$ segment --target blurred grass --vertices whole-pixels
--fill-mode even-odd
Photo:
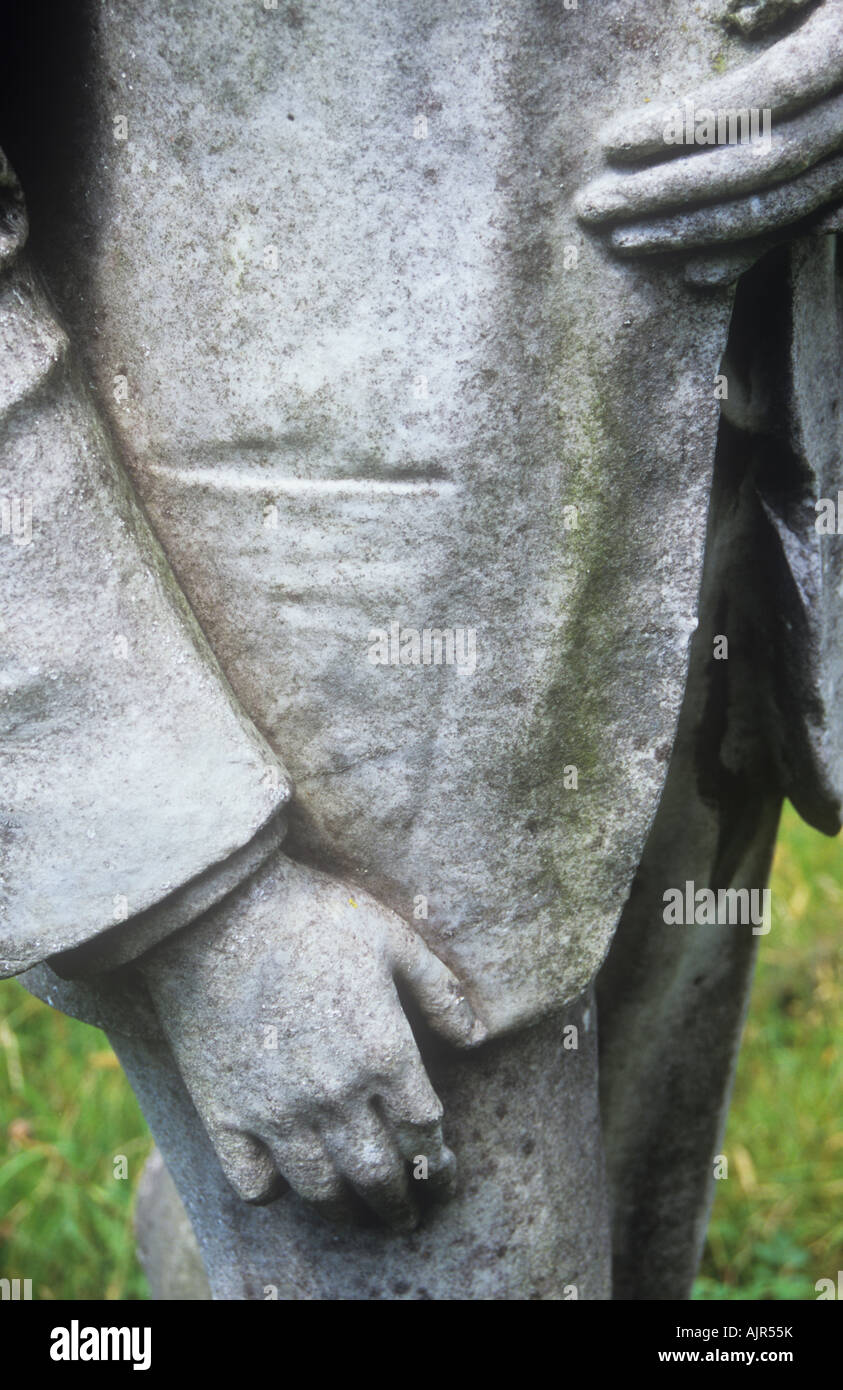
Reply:
[[[723,1152],[729,1160],[729,1178],[719,1182],[696,1299],[815,1299],[814,1282],[843,1268],[843,1076],[838,1038],[843,1018],[843,843],[808,830],[787,807],[772,882],[773,929],[764,937]],[[28,995],[14,980],[0,985],[0,1277],[33,1279],[33,1298],[127,1300],[147,1297],[146,1284],[136,1261],[131,1221],[132,1196],[151,1142],[143,1118],[103,1034],[59,1014]],[[127,1156],[129,1180],[114,1178],[114,1157]]]
[[[843,1014],[843,840],[825,838],[802,823],[788,805],[784,814],[771,885],[772,927],[761,940],[760,955],[723,1150],[729,1161],[729,1179],[718,1182],[707,1245],[694,1297],[706,1299],[816,1300],[815,1282],[821,1278],[835,1279],[843,1264],[843,1071],[840,1042]]]
[[[32,1279],[32,1299],[137,1299],[149,1296],[135,1255],[131,1211],[133,1193],[151,1143],[142,1114],[103,1033],[56,1012],[27,993],[15,980],[0,981],[0,1277]],[[125,1155],[128,1178],[114,1177],[116,1155]]]

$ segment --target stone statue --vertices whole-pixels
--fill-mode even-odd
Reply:
[[[839,488],[840,303],[835,208],[843,196],[843,0],[663,0],[382,0],[350,6],[327,0],[106,0],[61,15],[22,5],[4,22],[2,286],[2,867],[0,969],[55,1006],[107,1029],[187,1209],[215,1299],[650,1299],[687,1297],[698,1259],[756,942],[770,920],[740,914],[765,883],[783,796],[826,834],[840,827],[840,542],[816,524]]]

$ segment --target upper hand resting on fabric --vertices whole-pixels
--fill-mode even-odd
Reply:
[[[619,117],[603,134],[602,143],[608,159],[615,164],[638,164],[637,169],[608,173],[593,181],[577,196],[578,214],[584,222],[608,233],[609,246],[621,256],[712,247],[776,233],[843,198],[843,92],[838,90],[843,84],[843,0],[824,0],[793,33],[773,44],[761,56],[672,103],[654,102]],[[741,136],[739,116],[755,111],[755,142],[748,139],[746,118]],[[737,143],[722,143],[715,124],[728,137],[730,113]],[[765,136],[763,112],[772,113]],[[713,116],[717,143],[710,142]],[[711,145],[699,143],[699,132]]]
[[[441,1105],[430,1084],[396,990],[396,978],[411,991],[428,1023],[444,1041],[468,1048],[486,1036],[452,973],[401,919],[364,892],[293,861],[278,850],[243,888],[138,961],[180,1070],[228,1178],[241,1197],[255,1204],[272,1200],[286,1183],[328,1216],[348,1218],[361,1198],[384,1220],[399,1228],[412,1228],[418,1220],[409,1168],[420,1155],[427,1159],[428,1187],[449,1190],[454,1180],[454,1155],[443,1145]]]

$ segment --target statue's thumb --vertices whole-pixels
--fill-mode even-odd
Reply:
[[[414,933],[408,933],[396,962],[396,973],[409,988],[429,1025],[444,1040],[460,1048],[475,1046],[487,1037],[486,1027],[473,1011],[456,976]]]

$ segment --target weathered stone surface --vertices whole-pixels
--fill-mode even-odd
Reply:
[[[714,888],[763,880],[783,794],[822,830],[837,829],[841,786],[838,555],[814,530],[809,487],[832,488],[840,450],[834,222],[843,122],[839,0],[743,7],[616,0],[574,8],[525,0],[266,7],[215,0],[175,7],[128,0],[66,24],[84,80],[46,160],[24,118],[6,139],[33,223],[28,262],[18,192],[9,174],[3,252],[4,441],[14,495],[33,494],[32,542],[8,546],[3,678],[9,764],[3,961],[44,998],[108,1027],[194,1225],[215,1298],[552,1298],[609,1298],[613,1243],[617,1292],[683,1298],[693,1275],[755,942],[746,928],[723,949],[714,930],[667,928],[660,896],[680,874]],[[739,97],[780,114],[768,148],[665,146],[662,124],[672,105]],[[759,335],[746,305],[776,304]],[[732,642],[726,668],[711,660],[718,632]],[[30,266],[43,274],[67,327],[62,329]],[[151,1227],[148,1263],[168,1282]],[[593,993],[600,977],[600,1065]]]
[[[138,1255],[149,1283],[151,1297],[156,1300],[173,1301],[201,1301],[210,1299],[210,1292],[199,1248],[181,1199],[159,1152],[156,1148],[146,1163],[138,1190],[135,1222],[138,1241]]]

